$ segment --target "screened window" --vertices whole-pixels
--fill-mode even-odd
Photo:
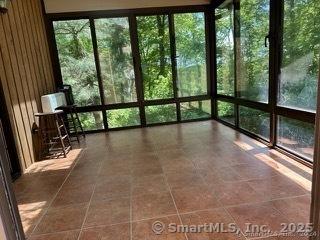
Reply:
[[[107,110],[108,127],[111,128],[127,127],[140,125],[140,120],[139,109],[137,108],[127,108],[123,109]]]
[[[278,145],[282,146],[298,154],[308,158],[312,161],[314,150],[314,131],[315,129],[313,124],[302,122],[301,121],[279,116],[278,121]]]
[[[215,14],[216,26],[216,51],[217,73],[217,93],[223,95],[234,96],[234,76],[235,72],[234,49],[234,27],[233,8],[233,4],[231,3],[217,9]]]
[[[185,102],[180,104],[181,118],[183,120],[190,120],[197,119],[210,118],[211,116],[211,101],[207,100],[209,101],[201,101]]]
[[[202,95],[207,95],[207,79],[206,56],[205,22],[204,13],[187,13],[183,14],[175,14],[174,17],[175,33],[177,64],[177,72],[178,96],[180,97]]]
[[[299,108],[307,110],[316,110],[316,100],[319,63],[320,37],[319,31],[320,27],[320,20],[319,16],[320,8],[320,3],[316,0],[296,0],[294,1],[284,1],[284,22],[283,45],[283,53],[281,65],[279,104],[285,106],[293,108]]]
[[[105,104],[123,103],[130,102],[137,102],[135,79],[135,75],[133,65],[128,18],[109,18],[107,19],[99,19],[95,20],[95,24],[100,65],[101,69],[101,77],[103,82],[103,86],[105,98]]]
[[[141,62],[143,81],[144,98],[148,100],[157,99],[173,98],[173,83],[172,74],[171,55],[169,31],[168,15],[157,15],[155,16],[141,16],[137,17],[138,33],[138,38]]]
[[[79,113],[79,118],[85,131],[100,130],[104,129],[103,117],[102,112],[97,111],[95,112]]]
[[[235,124],[235,111],[234,104],[226,102],[220,101],[217,102],[218,112],[218,118],[233,125]]]
[[[268,100],[269,61],[269,47],[265,45],[265,38],[269,33],[269,0],[240,0],[240,9],[236,9],[236,18],[235,22],[239,24],[236,28],[236,46],[237,68],[237,87],[240,97],[255,101],[267,102]]]
[[[149,106],[145,107],[147,124],[164,123],[168,122],[172,122],[177,121],[176,105],[174,104],[166,104],[168,105],[163,105]]]
[[[101,105],[101,99],[100,97],[93,50],[89,20],[70,20],[68,21],[55,21],[54,24],[55,37],[58,50],[59,61],[60,61],[61,72],[64,84],[68,84],[72,86],[75,103],[80,106],[97,105]]]
[[[241,128],[257,135],[268,140],[270,135],[270,114],[259,110],[246,107],[240,105],[239,110],[239,122],[240,128]]]

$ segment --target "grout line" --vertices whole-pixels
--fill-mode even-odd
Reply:
[[[149,218],[145,218],[137,220],[134,220],[131,222],[136,223],[152,220],[162,218],[166,218],[176,216],[178,216],[178,214],[171,214],[167,215],[161,215],[154,217]]]
[[[87,227],[85,226],[81,229],[83,230],[91,229],[95,228],[108,227],[110,227],[120,225],[122,225],[130,223],[130,221],[123,221],[125,222],[121,222],[109,224],[103,224],[99,225],[87,226]]]
[[[276,174],[268,176],[262,177],[250,178],[233,181],[226,181],[222,180],[222,182],[217,184],[230,184],[244,182],[248,182],[246,183],[250,184],[250,182],[255,181],[269,180],[270,178],[283,177],[287,178],[288,177],[284,175],[280,172],[276,170],[274,171],[277,171]],[[296,185],[297,185],[307,193],[309,191],[305,189],[301,186],[296,183],[292,183]],[[197,170],[205,170],[207,169],[196,167]],[[232,165],[228,166],[223,167],[225,168],[229,168],[234,166],[236,165]],[[210,185],[207,181],[203,178],[204,181],[209,185]],[[209,170],[213,170],[213,171],[215,170],[210,167],[209,166]],[[246,164],[240,164],[243,165],[248,165]],[[291,185],[291,180],[290,183]],[[200,175],[202,175],[201,173]]]
[[[308,194],[305,194],[303,195],[294,196],[290,197],[286,197],[274,199],[265,200],[259,201],[249,202],[233,205],[229,205],[221,206],[227,208],[228,208],[244,206],[251,205],[255,205],[263,203],[267,203],[275,201],[284,200],[288,200],[301,197],[306,196],[308,196]]]
[[[61,191],[62,187],[65,183],[71,174],[71,173],[77,164],[83,156],[84,153],[86,149],[85,147],[82,152],[81,150],[79,157],[78,155],[77,159],[74,164],[67,176],[65,178],[63,182],[59,188],[56,194],[55,194],[45,210],[42,215],[37,222],[34,228],[29,236],[29,238],[32,237],[35,231],[44,217],[48,212],[50,208],[60,191]]]
[[[40,237],[44,236],[48,236],[53,234],[66,233],[78,231],[80,232],[80,229],[70,229],[72,230],[67,230],[55,232],[49,233],[43,233],[35,236],[39,237],[38,236]],[[32,236],[27,237],[29,238]]]
[[[166,172],[164,170],[162,174],[164,178],[176,210],[178,218],[183,225],[181,215],[199,212],[217,209],[224,209],[231,219],[235,222],[232,216],[227,209],[233,207],[270,202],[278,200],[282,200],[296,198],[304,196],[309,196],[310,194],[306,193],[302,195],[289,197],[278,198],[267,200],[249,203],[245,203],[236,205],[224,206],[221,205],[221,200],[217,199],[221,206],[216,208],[198,210],[196,211],[184,213],[180,213],[178,209],[174,198],[172,193],[172,189],[169,185]],[[82,158],[87,148],[84,148],[77,160],[75,161],[73,166],[70,171],[65,178],[62,184],[59,188],[57,193],[56,193],[48,206],[34,228],[30,236],[31,237],[34,233],[36,229],[46,214],[67,180],[74,169],[78,163]],[[130,239],[133,240],[133,223],[147,220],[155,218],[141,219],[137,221],[133,221],[133,217],[132,200],[134,196],[132,195],[133,189],[132,180],[132,176],[131,174],[130,191]],[[91,227],[85,228],[84,225],[88,215],[90,204],[91,206],[93,196],[96,189],[97,182],[96,182],[91,196],[89,201],[84,220],[82,224],[78,238],[79,240],[83,229],[93,228]],[[204,178],[199,171],[203,168],[198,168],[194,161],[191,160],[197,175],[204,181],[204,185],[208,186],[209,188],[213,185],[204,180]],[[148,154],[155,154],[158,158],[158,154],[159,154],[166,149],[154,149]],[[260,180],[267,179],[267,177],[263,178],[255,178],[247,180],[240,180],[235,182],[246,182],[254,180]],[[244,150],[237,146],[237,148],[245,153],[251,157],[255,157],[251,153]],[[101,160],[98,175],[101,171],[103,163],[107,161]],[[170,148],[170,150],[175,149],[180,149],[185,153],[185,148]],[[171,214],[173,215],[161,216],[163,217],[176,216],[176,214]],[[232,139],[224,138],[232,143],[234,141]],[[255,159],[262,163],[264,162],[259,159]],[[280,211],[274,208],[276,210],[283,215]],[[188,238],[185,232],[186,240]],[[232,184],[233,182],[225,182]],[[216,195],[212,193],[216,199]],[[117,225],[121,223],[119,223],[111,225]],[[162,170],[163,168],[162,164],[161,166]],[[40,234],[43,235],[48,235],[46,234]],[[239,163],[235,165],[240,165]],[[280,175],[282,173],[279,171]],[[270,177],[275,177],[275,175]],[[249,238],[243,236],[247,239]],[[242,232],[241,230],[242,235],[244,235]]]
[[[220,205],[220,206],[213,208],[202,209],[193,211],[186,212],[180,213],[178,214],[183,215],[192,214],[200,212],[210,211],[220,209],[226,209],[236,207],[238,207],[250,205],[255,205],[264,203],[268,203],[274,201],[274,200],[261,201],[257,202],[246,203],[235,205],[230,205],[224,206],[222,205],[220,200],[218,198],[217,201],[219,201]],[[304,196],[308,196],[306,195],[301,195],[299,196],[285,198],[279,199],[276,200],[287,200],[297,198]],[[172,216],[171,214],[170,216]]]
[[[169,190],[169,192],[171,196],[173,202],[177,213],[177,215],[179,219],[181,224],[183,224],[182,219],[179,213],[175,200],[173,196],[171,187],[168,182],[166,174],[164,174],[164,176],[165,182]],[[188,237],[186,233],[184,233],[186,240],[188,240]],[[163,171],[163,167],[161,165],[161,167]]]
[[[240,230],[241,235],[246,239],[248,238],[244,235],[244,234],[241,229],[238,225],[235,220],[227,210],[226,207],[233,207],[231,206],[224,206],[222,205],[220,200],[216,198],[215,194],[213,193],[212,193],[217,200],[220,204],[220,207],[213,208],[207,209],[203,209],[195,211],[183,213],[180,215],[190,214],[194,213],[201,212],[209,211],[217,209],[223,209],[227,214],[232,221],[237,225]],[[204,186],[205,185],[210,188],[211,187],[209,183],[206,181],[202,175],[203,174],[197,173],[204,182]],[[245,203],[247,204],[232,205],[234,206],[238,206],[251,204],[252,203]],[[200,170],[195,164],[194,165],[196,169],[196,170]],[[257,203],[262,203],[260,202],[253,202],[252,204]],[[245,182],[248,180],[244,180],[240,182]],[[235,182],[239,182],[241,181],[237,181]],[[268,202],[270,201],[265,201]],[[231,181],[230,183],[232,183]]]
[[[95,184],[89,201],[87,204],[88,204],[84,219],[82,223],[79,235],[77,239],[79,240],[82,234],[84,227],[84,225],[87,219],[89,211],[92,201],[96,188],[97,184],[97,182],[95,182]],[[97,175],[98,177],[102,168],[103,162],[101,159],[99,170],[97,171]]]
[[[248,239],[245,235],[241,229],[238,225],[236,221],[233,217],[225,207],[223,207],[224,210],[232,221],[236,224],[239,229],[242,236],[246,239]]]

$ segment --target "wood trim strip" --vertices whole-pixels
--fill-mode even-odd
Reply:
[[[310,222],[313,223],[313,230],[315,234],[315,236],[310,237],[311,240],[315,240],[319,239],[320,233],[320,85],[319,83],[318,88],[317,110],[316,119],[315,142],[314,155],[313,167],[312,190],[311,206],[310,215]],[[319,66],[319,78],[318,82],[320,82],[320,63]]]

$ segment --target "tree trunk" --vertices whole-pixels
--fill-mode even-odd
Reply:
[[[112,85],[112,89],[113,99],[116,104],[118,101],[115,87],[115,83],[113,70],[111,62],[112,62],[112,59],[109,51],[108,54],[109,62],[108,60],[109,66],[110,76]]]
[[[164,76],[165,74],[165,67],[166,63],[165,58],[165,21],[166,16],[164,15],[157,15],[157,23],[159,39],[159,49],[160,61],[159,72],[158,76]]]
[[[78,37],[78,34],[76,33],[72,33],[73,45],[74,46],[73,51],[73,55],[74,55],[73,57],[78,60],[82,58],[82,51]]]
[[[101,115],[100,112],[93,112],[93,117],[94,115],[96,129],[103,129],[103,120]]]
[[[294,8],[295,8],[295,0],[289,0],[289,8],[288,12],[289,16],[289,21],[288,34],[287,38],[290,39],[296,39],[297,28],[296,23]],[[298,55],[297,50],[298,52],[296,45],[294,41],[288,41],[286,45],[288,47],[287,52],[289,54],[292,56],[296,56]],[[291,59],[291,58],[292,57],[288,58]]]

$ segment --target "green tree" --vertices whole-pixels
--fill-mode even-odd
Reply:
[[[96,73],[90,29],[88,20],[73,20],[71,21],[58,21],[54,23],[55,34],[59,55],[60,65],[64,84],[68,84],[72,86],[75,102],[80,106],[97,105],[101,104]],[[102,128],[102,118],[100,112],[93,112],[92,114],[93,118],[89,118],[88,114],[82,116],[83,119],[92,119],[84,121],[84,127],[91,126],[98,129]]]
[[[143,79],[144,95],[145,99],[158,99],[173,98],[173,87],[171,63],[171,59],[168,16],[166,15],[157,15],[155,16],[149,16],[137,17],[138,27],[138,38],[142,69]]]

